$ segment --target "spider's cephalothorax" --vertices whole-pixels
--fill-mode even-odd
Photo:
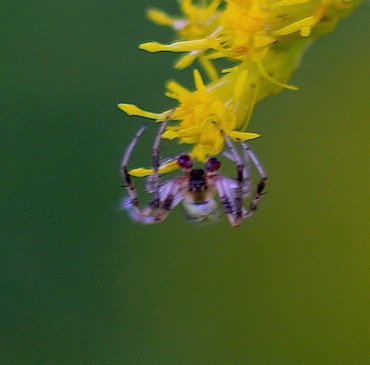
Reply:
[[[181,202],[183,202],[186,217],[195,222],[202,222],[219,218],[219,205],[222,205],[232,227],[238,227],[243,220],[252,216],[257,208],[259,200],[263,192],[267,178],[265,171],[254,153],[245,142],[240,142],[243,151],[240,155],[228,136],[224,135],[228,150],[224,152],[225,156],[236,163],[237,175],[236,179],[226,177],[219,172],[221,161],[216,157],[210,157],[206,163],[204,169],[194,169],[190,155],[184,153],[174,158],[184,174],[171,178],[161,184],[159,180],[159,170],[161,166],[159,155],[160,138],[165,129],[172,112],[161,125],[153,145],[153,173],[149,178],[147,185],[148,192],[153,194],[153,198],[149,204],[143,207],[139,207],[139,201],[134,184],[128,170],[127,165],[132,152],[139,138],[144,131],[146,126],[140,128],[126,150],[121,167],[121,171],[125,187],[127,188],[128,196],[124,201],[123,205],[128,211],[131,217],[136,221],[147,224],[162,222],[171,210]],[[251,180],[249,168],[251,160],[260,176],[260,180],[248,208],[244,208],[243,202],[251,193]],[[215,198],[218,194],[220,204],[216,203]]]
[[[190,171],[189,190],[189,191],[197,193],[201,193],[205,190],[207,189],[207,185],[205,173],[203,169],[194,169]]]

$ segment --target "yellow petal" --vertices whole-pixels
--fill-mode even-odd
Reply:
[[[185,68],[192,64],[197,57],[199,57],[199,55],[201,51],[197,50],[199,51],[193,51],[189,53],[188,53],[184,56],[181,57],[175,64],[175,68],[180,69],[180,70]]]
[[[201,127],[197,126],[193,126],[195,127],[191,127],[180,129],[176,130],[178,131],[171,130],[167,130],[163,133],[162,138],[169,139],[171,140],[175,138],[189,138],[201,133]]]
[[[190,91],[177,82],[172,80],[167,82],[166,86],[169,91],[175,94],[179,94],[179,95],[183,94],[186,95],[190,95],[191,93]]]
[[[190,0],[182,0],[181,2],[180,0],[181,9],[184,14],[191,14],[194,10],[193,11],[192,1]]]
[[[167,14],[160,10],[152,8],[147,11],[147,15],[149,19],[156,23],[160,25],[172,26],[174,23],[174,19],[173,19],[167,15]]]
[[[161,51],[182,52],[190,52],[195,50],[199,50],[208,49],[209,47],[208,41],[205,39],[198,39],[200,40],[195,40],[179,42],[175,42],[171,44],[166,45],[158,42],[151,42],[140,44],[139,48],[152,53]]]
[[[307,27],[311,28],[314,24],[315,19],[311,16],[291,24],[278,30],[273,32],[274,35],[281,36],[288,35],[302,30],[303,28],[307,28]]]
[[[140,116],[150,119],[158,120],[162,120],[166,117],[166,112],[160,114],[158,113],[153,113],[145,111],[141,109],[135,105],[131,104],[127,104],[121,103],[122,104],[118,104],[118,108],[125,112],[129,115],[133,115]]]
[[[176,170],[180,168],[179,167],[177,160],[173,160],[162,165],[159,169],[159,174],[163,174],[171,172]],[[131,176],[140,177],[145,177],[153,174],[154,170],[152,169],[142,168],[139,168],[131,170],[130,169],[129,173]]]
[[[193,74],[195,86],[197,90],[203,93],[204,92],[206,92],[206,89],[201,75],[199,71],[200,70],[194,69]]]
[[[217,69],[214,65],[207,57],[203,55],[202,57],[202,54],[199,58],[199,62],[200,62],[203,68],[207,73],[208,77],[213,81],[214,81],[218,79],[218,73]]]
[[[321,0],[320,4],[316,9],[313,15],[300,20],[294,23],[279,30],[273,33],[280,36],[283,35],[287,35],[299,31],[301,36],[305,37],[309,36],[313,27],[321,20],[328,8],[330,4],[331,0]]]
[[[178,133],[176,131],[170,130],[165,131],[162,135],[162,138],[170,140],[172,140],[179,137]]]
[[[132,176],[139,177],[143,177],[148,176],[152,174],[153,174],[153,169],[139,168],[131,170],[130,169],[129,174]]]
[[[165,46],[158,42],[148,42],[139,45],[139,49],[154,53],[156,52],[163,51],[165,50]]]
[[[279,7],[280,6],[292,6],[307,3],[311,1],[312,0],[282,0],[275,3],[275,6]]]
[[[231,131],[226,134],[235,140],[245,141],[254,139],[260,137],[260,135],[255,133],[244,132],[236,131]]]

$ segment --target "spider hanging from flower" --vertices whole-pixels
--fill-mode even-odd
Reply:
[[[158,223],[166,219],[171,209],[175,208],[179,203],[183,202],[185,214],[191,221],[200,222],[217,219],[219,215],[219,207],[215,200],[217,194],[232,227],[237,227],[241,224],[242,220],[250,218],[255,212],[264,189],[267,178],[265,171],[255,154],[249,147],[247,143],[240,141],[243,154],[239,154],[230,138],[223,134],[228,150],[222,153],[236,164],[237,175],[235,179],[225,176],[219,172],[221,161],[216,157],[209,157],[204,169],[196,169],[190,155],[182,152],[170,161],[176,161],[184,174],[171,178],[161,184],[159,170],[168,161],[160,162],[160,139],[173,112],[172,110],[162,123],[154,141],[152,150],[153,168],[153,174],[148,177],[146,187],[147,192],[153,194],[153,198],[147,206],[140,207],[137,192],[127,166],[131,155],[137,142],[147,126],[143,125],[138,131],[127,148],[122,160],[121,171],[124,185],[127,189],[128,196],[123,203],[123,208],[127,209],[132,219],[144,224]],[[260,177],[258,184],[248,210],[243,207],[243,201],[250,196],[251,190],[250,161],[253,163]],[[220,133],[224,132],[220,128]]]

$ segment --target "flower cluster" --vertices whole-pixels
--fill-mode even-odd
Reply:
[[[362,0],[200,0],[196,2],[189,0],[181,0],[180,4],[183,17],[173,17],[157,9],[151,9],[148,13],[149,18],[158,24],[171,27],[175,31],[177,41],[167,45],[156,42],[144,43],[139,47],[149,52],[168,51],[182,53],[174,67],[182,69],[198,61],[206,82],[198,69],[193,69],[195,90],[189,90],[174,81],[167,82],[167,96],[177,101],[176,109],[172,116],[172,120],[179,121],[176,125],[168,126],[162,137],[168,139],[177,139],[182,143],[193,144],[192,157],[200,161],[205,161],[207,156],[219,154],[223,150],[224,142],[220,129],[233,140],[248,140],[258,137],[258,134],[246,132],[255,104],[267,96],[274,94],[285,88],[294,90],[298,88],[286,84],[308,45],[315,39],[332,31],[340,19],[352,12]],[[147,112],[132,104],[119,104],[119,108],[131,115],[141,116],[163,122],[168,112],[158,113]],[[221,69],[219,64],[225,65],[226,61],[230,67]]]

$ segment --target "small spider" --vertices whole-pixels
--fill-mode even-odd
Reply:
[[[231,225],[236,228],[241,224],[242,220],[250,218],[256,211],[260,197],[263,193],[267,176],[261,164],[254,153],[245,142],[240,142],[243,152],[239,154],[228,136],[224,135],[228,150],[222,153],[228,158],[236,163],[237,175],[236,179],[229,178],[218,172],[222,162],[216,157],[210,157],[205,165],[205,169],[193,169],[193,162],[189,154],[183,153],[174,158],[184,173],[180,176],[174,177],[160,184],[159,169],[162,165],[160,161],[159,153],[160,139],[171,116],[170,114],[162,124],[157,134],[152,148],[153,168],[153,174],[147,179],[146,191],[153,194],[153,198],[147,206],[140,207],[136,189],[128,170],[127,165],[133,150],[138,140],[144,131],[147,125],[142,126],[137,132],[127,149],[122,160],[121,169],[124,185],[127,189],[129,195],[124,201],[123,205],[133,220],[146,224],[159,223],[165,219],[170,211],[182,201],[187,218],[196,222],[202,222],[218,218],[218,205],[213,197],[217,194]],[[249,196],[251,191],[251,179],[249,166],[251,160],[260,176],[260,180],[258,184],[248,210],[243,207],[243,200]]]

